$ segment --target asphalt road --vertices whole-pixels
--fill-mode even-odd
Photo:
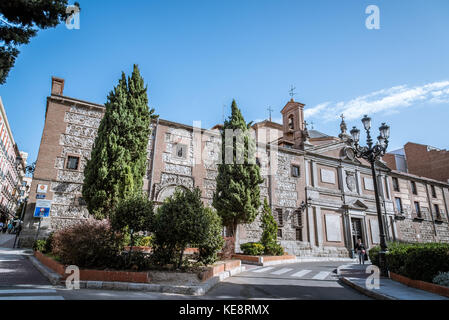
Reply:
[[[345,262],[298,263],[268,267],[261,267],[247,266],[247,271],[226,280],[218,284],[204,296],[196,297],[181,295],[144,292],[84,289],[76,290],[68,290],[60,286],[56,287],[51,285],[48,281],[31,263],[26,257],[26,252],[19,250],[15,250],[0,248],[0,300],[112,300],[116,299],[125,300],[192,300],[257,299],[300,299],[304,300],[317,299],[341,300],[370,299],[365,296],[344,285],[339,283],[334,270]]]

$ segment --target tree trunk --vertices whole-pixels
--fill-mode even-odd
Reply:
[[[181,248],[180,257],[178,265],[178,269],[180,269],[182,265],[183,255],[185,248],[183,248],[185,247]]]

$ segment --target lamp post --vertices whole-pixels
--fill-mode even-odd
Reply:
[[[351,147],[354,153],[357,158],[362,158],[370,162],[371,166],[375,196],[376,206],[378,218],[380,242],[379,262],[382,276],[388,276],[388,271],[386,261],[386,256],[387,248],[385,230],[380,203],[377,179],[375,169],[375,164],[376,160],[384,155],[388,146],[388,142],[390,131],[390,127],[383,122],[379,129],[380,133],[375,144],[374,143],[370,133],[371,125],[371,118],[366,115],[361,119],[367,135],[367,146],[359,146],[360,130],[355,127],[350,131],[352,138],[350,141]]]

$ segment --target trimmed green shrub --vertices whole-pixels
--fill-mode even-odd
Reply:
[[[388,269],[393,272],[415,280],[420,280],[428,282],[432,282],[435,276],[440,272],[445,272],[449,271],[449,244],[445,243],[400,243],[397,242],[388,244],[388,251],[386,255]],[[370,259],[374,265],[379,265],[378,256],[380,248],[377,246],[370,249],[369,253]]]
[[[265,250],[265,248],[261,243],[257,242],[250,242],[242,244],[241,243],[240,247],[243,252],[243,254],[248,255],[258,256],[263,254]]]
[[[373,265],[379,266],[379,256],[380,246],[376,246],[369,249],[368,253],[369,257],[370,260]]]
[[[154,210],[153,202],[151,201],[145,196],[141,194],[136,194],[118,203],[115,209],[110,215],[111,226],[116,231],[129,233],[130,239],[130,246],[135,246],[135,235],[139,232],[152,231],[154,218]]]
[[[199,251],[198,261],[206,265],[214,263],[218,259],[217,255],[218,251],[222,248],[224,244],[224,240],[222,236],[222,222],[220,217],[214,209],[208,208],[204,208],[204,215],[203,219],[209,221],[204,230],[202,230],[203,234],[203,242],[202,240],[198,247]]]
[[[221,234],[221,221],[215,211],[205,208],[201,198],[201,192],[197,187],[193,190],[182,189],[178,187],[172,196],[167,198],[159,208],[155,217],[154,236],[154,259],[160,265],[174,264],[178,268],[182,268],[184,251],[187,247],[195,247],[200,249],[199,260],[206,263],[214,260],[218,251],[223,245]]]
[[[439,285],[449,287],[449,272],[441,272],[436,276],[435,276],[432,282]]]
[[[272,214],[271,209],[268,204],[267,198],[264,199],[263,211],[261,219],[261,226],[263,230],[260,242],[264,247],[264,254],[271,255],[283,255],[284,253],[282,246],[277,243],[277,231],[278,227],[276,222]]]

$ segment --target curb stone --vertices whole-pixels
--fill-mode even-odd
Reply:
[[[51,284],[55,285],[59,285],[61,282],[61,276],[50,269],[44,265],[37,259],[33,256],[28,256],[28,258],[34,266],[39,271],[49,280]]]
[[[346,277],[339,276],[341,281],[352,288],[356,290],[369,297],[373,298],[377,300],[397,300],[397,299],[387,295],[376,292],[376,291],[365,288],[357,284]]]
[[[133,291],[140,291],[166,293],[180,294],[198,296],[205,294],[217,284],[227,278],[242,272],[246,270],[244,266],[240,266],[227,271],[222,272],[198,285],[187,286],[179,285],[166,285],[147,283],[112,282],[100,281],[89,281],[81,280],[79,281],[80,289],[97,289],[110,290]],[[37,259],[33,256],[28,256],[33,265],[54,285],[61,285],[62,283],[61,276],[52,270],[45,266]]]

